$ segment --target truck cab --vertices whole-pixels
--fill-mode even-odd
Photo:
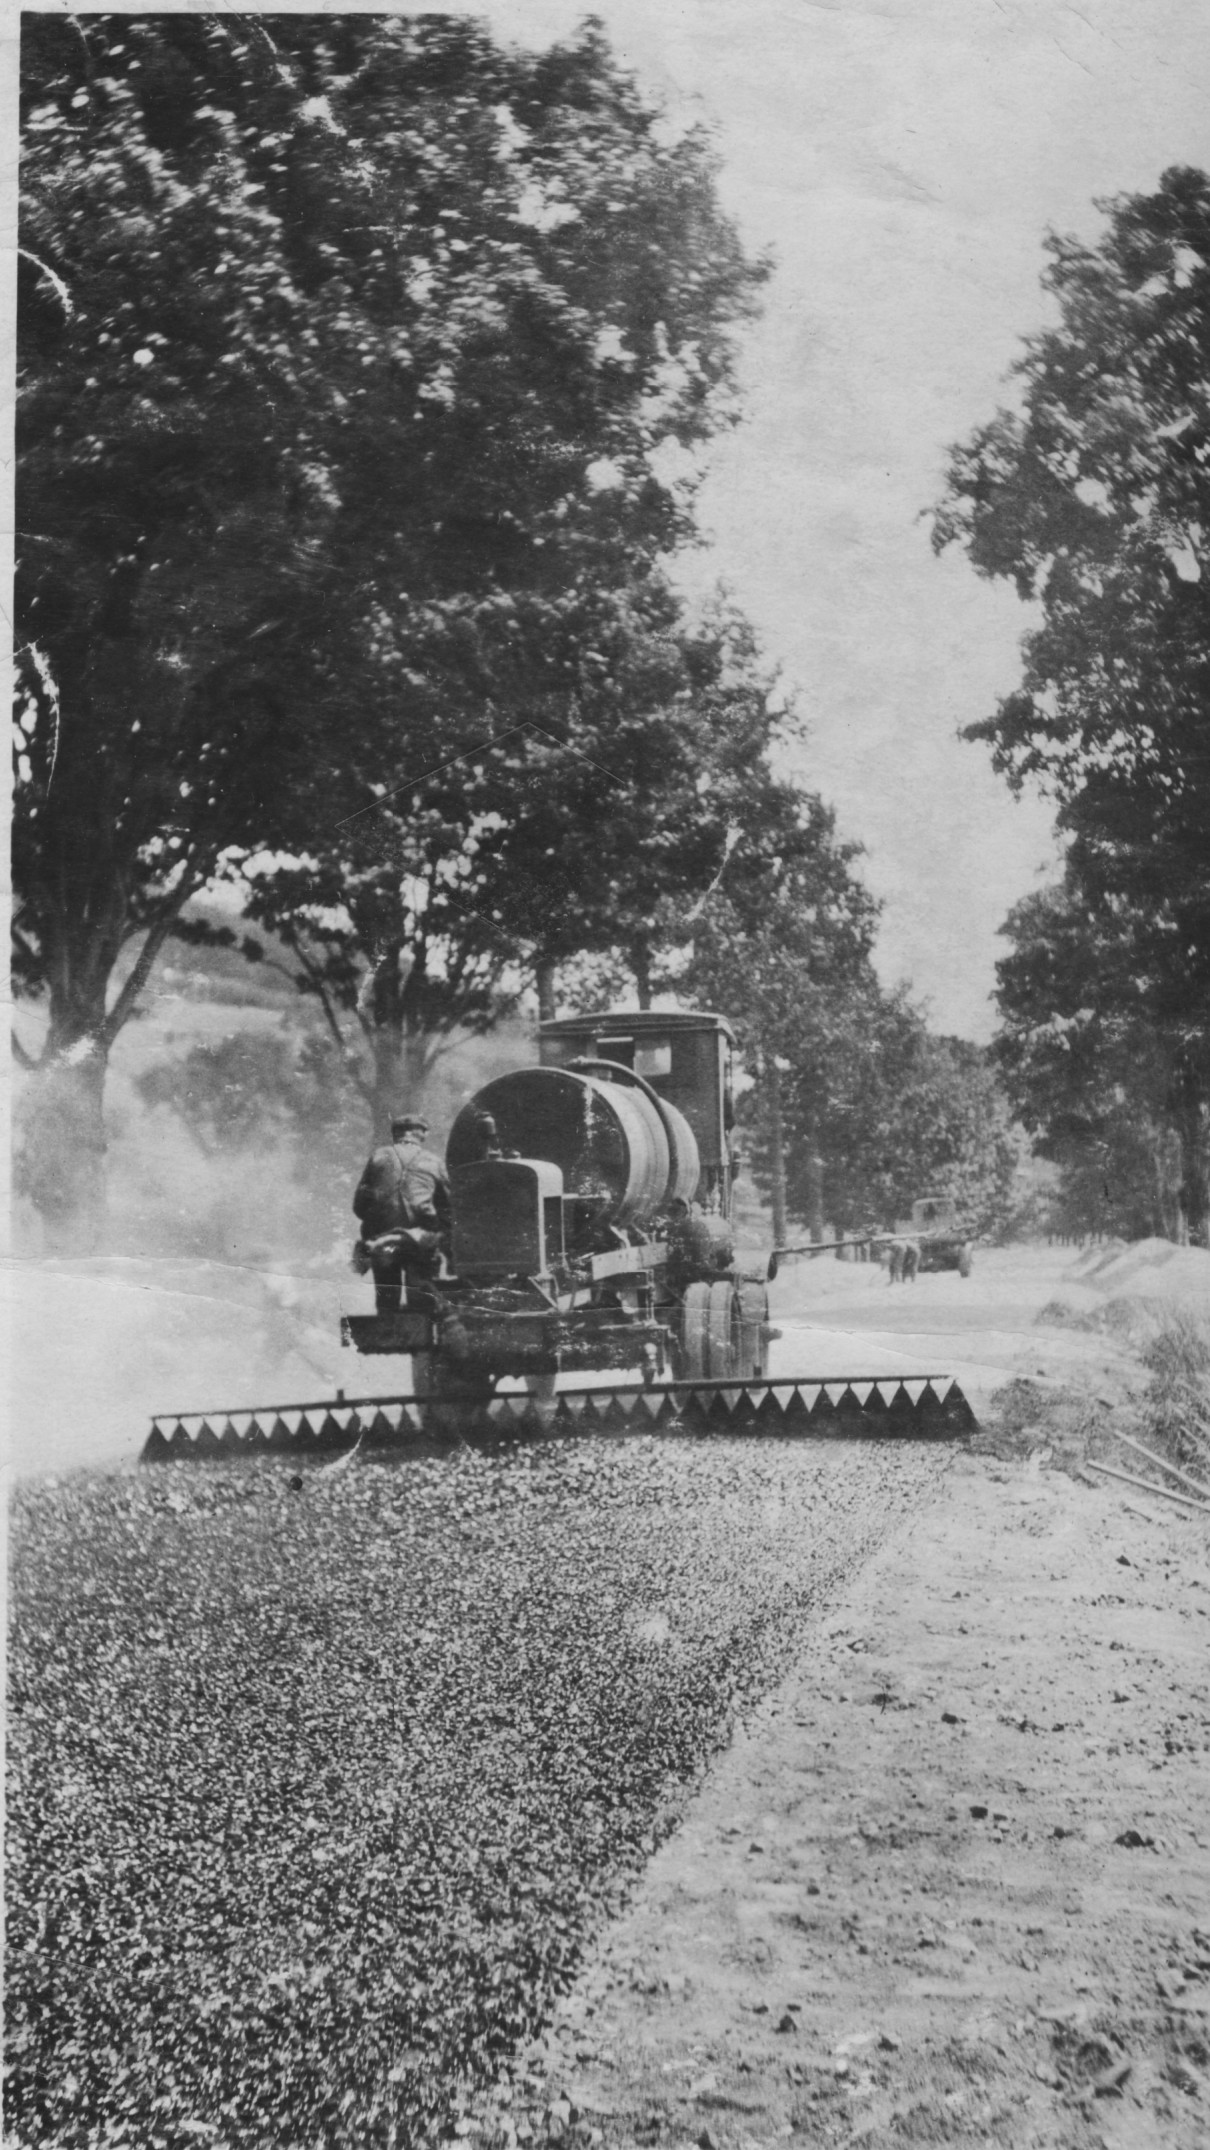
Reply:
[[[940,1195],[927,1195],[913,1201],[910,1221],[899,1228],[914,1234],[945,1233],[956,1229],[958,1224],[957,1206],[951,1197]]]

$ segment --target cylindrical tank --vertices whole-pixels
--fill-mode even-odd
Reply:
[[[663,1125],[669,1149],[670,1169],[664,1200],[665,1207],[677,1198],[690,1205],[696,1196],[701,1176],[700,1155],[695,1134],[689,1122],[679,1109],[624,1064],[586,1057],[570,1062],[572,1071],[595,1077],[640,1094],[657,1113]]]
[[[668,1140],[671,1161],[669,1181],[665,1200],[670,1203],[677,1198],[691,1205],[696,1196],[701,1175],[700,1156],[695,1135],[688,1121],[678,1108],[662,1097],[657,1102]]]
[[[606,1220],[619,1224],[643,1223],[667,1203],[674,1174],[668,1135],[660,1111],[640,1090],[565,1069],[528,1066],[498,1078],[481,1089],[456,1118],[447,1142],[446,1161],[450,1170],[483,1158],[482,1116],[493,1119],[501,1148],[527,1158],[548,1160],[561,1168],[566,1196],[601,1202]],[[678,1156],[677,1181],[690,1167],[688,1147],[682,1165]],[[685,1133],[696,1157],[696,1146],[686,1122]]]

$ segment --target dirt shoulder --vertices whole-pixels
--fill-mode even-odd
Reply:
[[[1210,2139],[1210,1545],[1203,1519],[1042,1466],[959,1456],[931,1507],[913,1516],[858,1574],[793,1673],[714,1766],[680,1828],[653,1858],[629,1909],[604,1935],[529,2072],[480,2127],[522,2141],[567,2135],[608,2145],[750,2145],[797,2137],[816,2144],[978,2143],[1198,2150]]]

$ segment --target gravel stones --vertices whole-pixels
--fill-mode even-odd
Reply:
[[[419,2144],[450,2122],[467,2091],[502,2072],[569,1981],[582,1943],[663,1833],[735,1714],[784,1671],[808,1613],[944,1468],[944,1451],[923,1444],[629,1439],[519,1445],[305,1476],[300,1490],[273,1460],[24,1484],[14,1505],[10,1726],[7,2139],[16,2145],[286,2146]]]

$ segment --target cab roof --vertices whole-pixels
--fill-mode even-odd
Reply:
[[[648,1034],[667,1036],[677,1033],[707,1032],[722,1034],[734,1045],[735,1033],[726,1018],[713,1011],[657,1011],[624,1009],[547,1020],[539,1024],[539,1036],[605,1035],[616,1032],[637,1036]]]

